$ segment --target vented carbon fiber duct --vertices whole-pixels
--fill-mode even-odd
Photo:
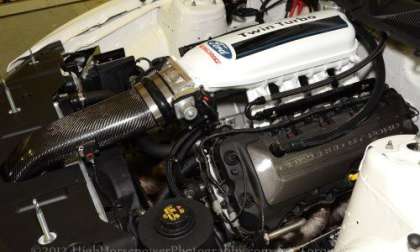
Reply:
[[[144,99],[139,94],[136,89],[132,89],[92,106],[63,118],[36,132],[26,139],[11,156],[5,165],[6,176],[10,181],[15,182],[21,181],[32,177],[42,172],[42,168],[55,163],[77,153],[79,146],[85,144],[90,141],[94,140],[99,147],[104,147],[117,142],[133,134],[143,132],[158,125]]]

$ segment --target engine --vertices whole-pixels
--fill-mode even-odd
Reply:
[[[39,98],[35,88],[26,84],[28,80],[38,83],[46,82],[53,101],[39,102],[17,100],[20,111],[10,113],[18,124],[4,126],[3,147],[16,143],[13,152],[8,151],[2,166],[3,181],[0,195],[9,202],[0,211],[8,219],[0,222],[6,228],[0,233],[8,239],[5,246],[12,251],[25,251],[35,247],[58,246],[74,252],[83,249],[181,249],[221,249],[296,248],[327,234],[335,234],[344,216],[343,212],[358,176],[358,167],[367,146],[377,139],[398,134],[415,134],[418,130],[412,119],[419,114],[401,95],[385,84],[385,68],[382,56],[386,35],[380,36],[378,40],[360,24],[354,24],[340,11],[321,11],[245,28],[184,48],[183,57],[141,58],[126,56],[123,49],[101,53],[97,47],[63,55],[59,42],[46,48],[26,60],[21,69],[10,76],[5,84],[5,97],[15,106],[12,93],[23,92],[31,99]],[[12,226],[23,230],[23,242],[14,242],[7,230]],[[44,117],[33,120],[33,108],[48,111]],[[75,207],[79,218],[61,218]]]
[[[326,112],[318,117],[296,122],[280,130],[268,133],[242,134],[228,137],[222,140],[214,147],[216,152],[215,156],[219,178],[223,179],[228,186],[226,193],[226,200],[236,213],[242,213],[239,220],[243,226],[247,226],[252,230],[258,229],[260,221],[260,211],[264,212],[266,226],[277,227],[286,219],[301,216],[311,208],[330,202],[334,202],[344,196],[352,187],[351,174],[356,174],[360,160],[363,155],[366,145],[374,139],[381,138],[385,136],[416,132],[416,127],[410,122],[410,113],[403,99],[394,90],[389,90],[385,94],[377,109],[368,120],[348,134],[331,142],[298,152],[286,153],[283,147],[287,142],[302,136],[308,136],[329,130],[337,124],[341,124],[350,119],[352,111],[360,109],[360,105],[356,104]]]

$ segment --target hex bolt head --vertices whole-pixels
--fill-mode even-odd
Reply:
[[[189,106],[185,108],[183,112],[184,114],[184,118],[189,121],[190,121],[194,120],[197,116],[198,115],[198,111],[196,107],[192,106]]]
[[[393,150],[394,148],[393,142],[391,140],[389,141],[388,142],[385,148],[388,150]]]

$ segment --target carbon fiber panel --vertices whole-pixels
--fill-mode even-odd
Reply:
[[[8,161],[5,168],[7,178],[11,181],[15,182],[27,179],[41,172],[40,166],[44,167],[62,160],[77,152],[79,146],[90,141],[95,140],[98,147],[103,147],[112,144],[133,134],[143,132],[157,125],[146,104],[137,92],[133,89],[120,94],[102,102],[70,115],[51,124],[47,127],[35,132],[20,145]]]

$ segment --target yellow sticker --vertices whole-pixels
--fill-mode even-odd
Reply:
[[[348,176],[348,180],[351,182],[356,182],[358,180],[359,176],[359,174],[357,173],[353,173],[355,174],[349,174]]]
[[[173,205],[167,205],[163,210],[163,216],[162,214],[163,219],[172,221],[176,221],[180,219],[183,214],[185,213],[185,209],[181,206],[178,205],[174,207]]]

